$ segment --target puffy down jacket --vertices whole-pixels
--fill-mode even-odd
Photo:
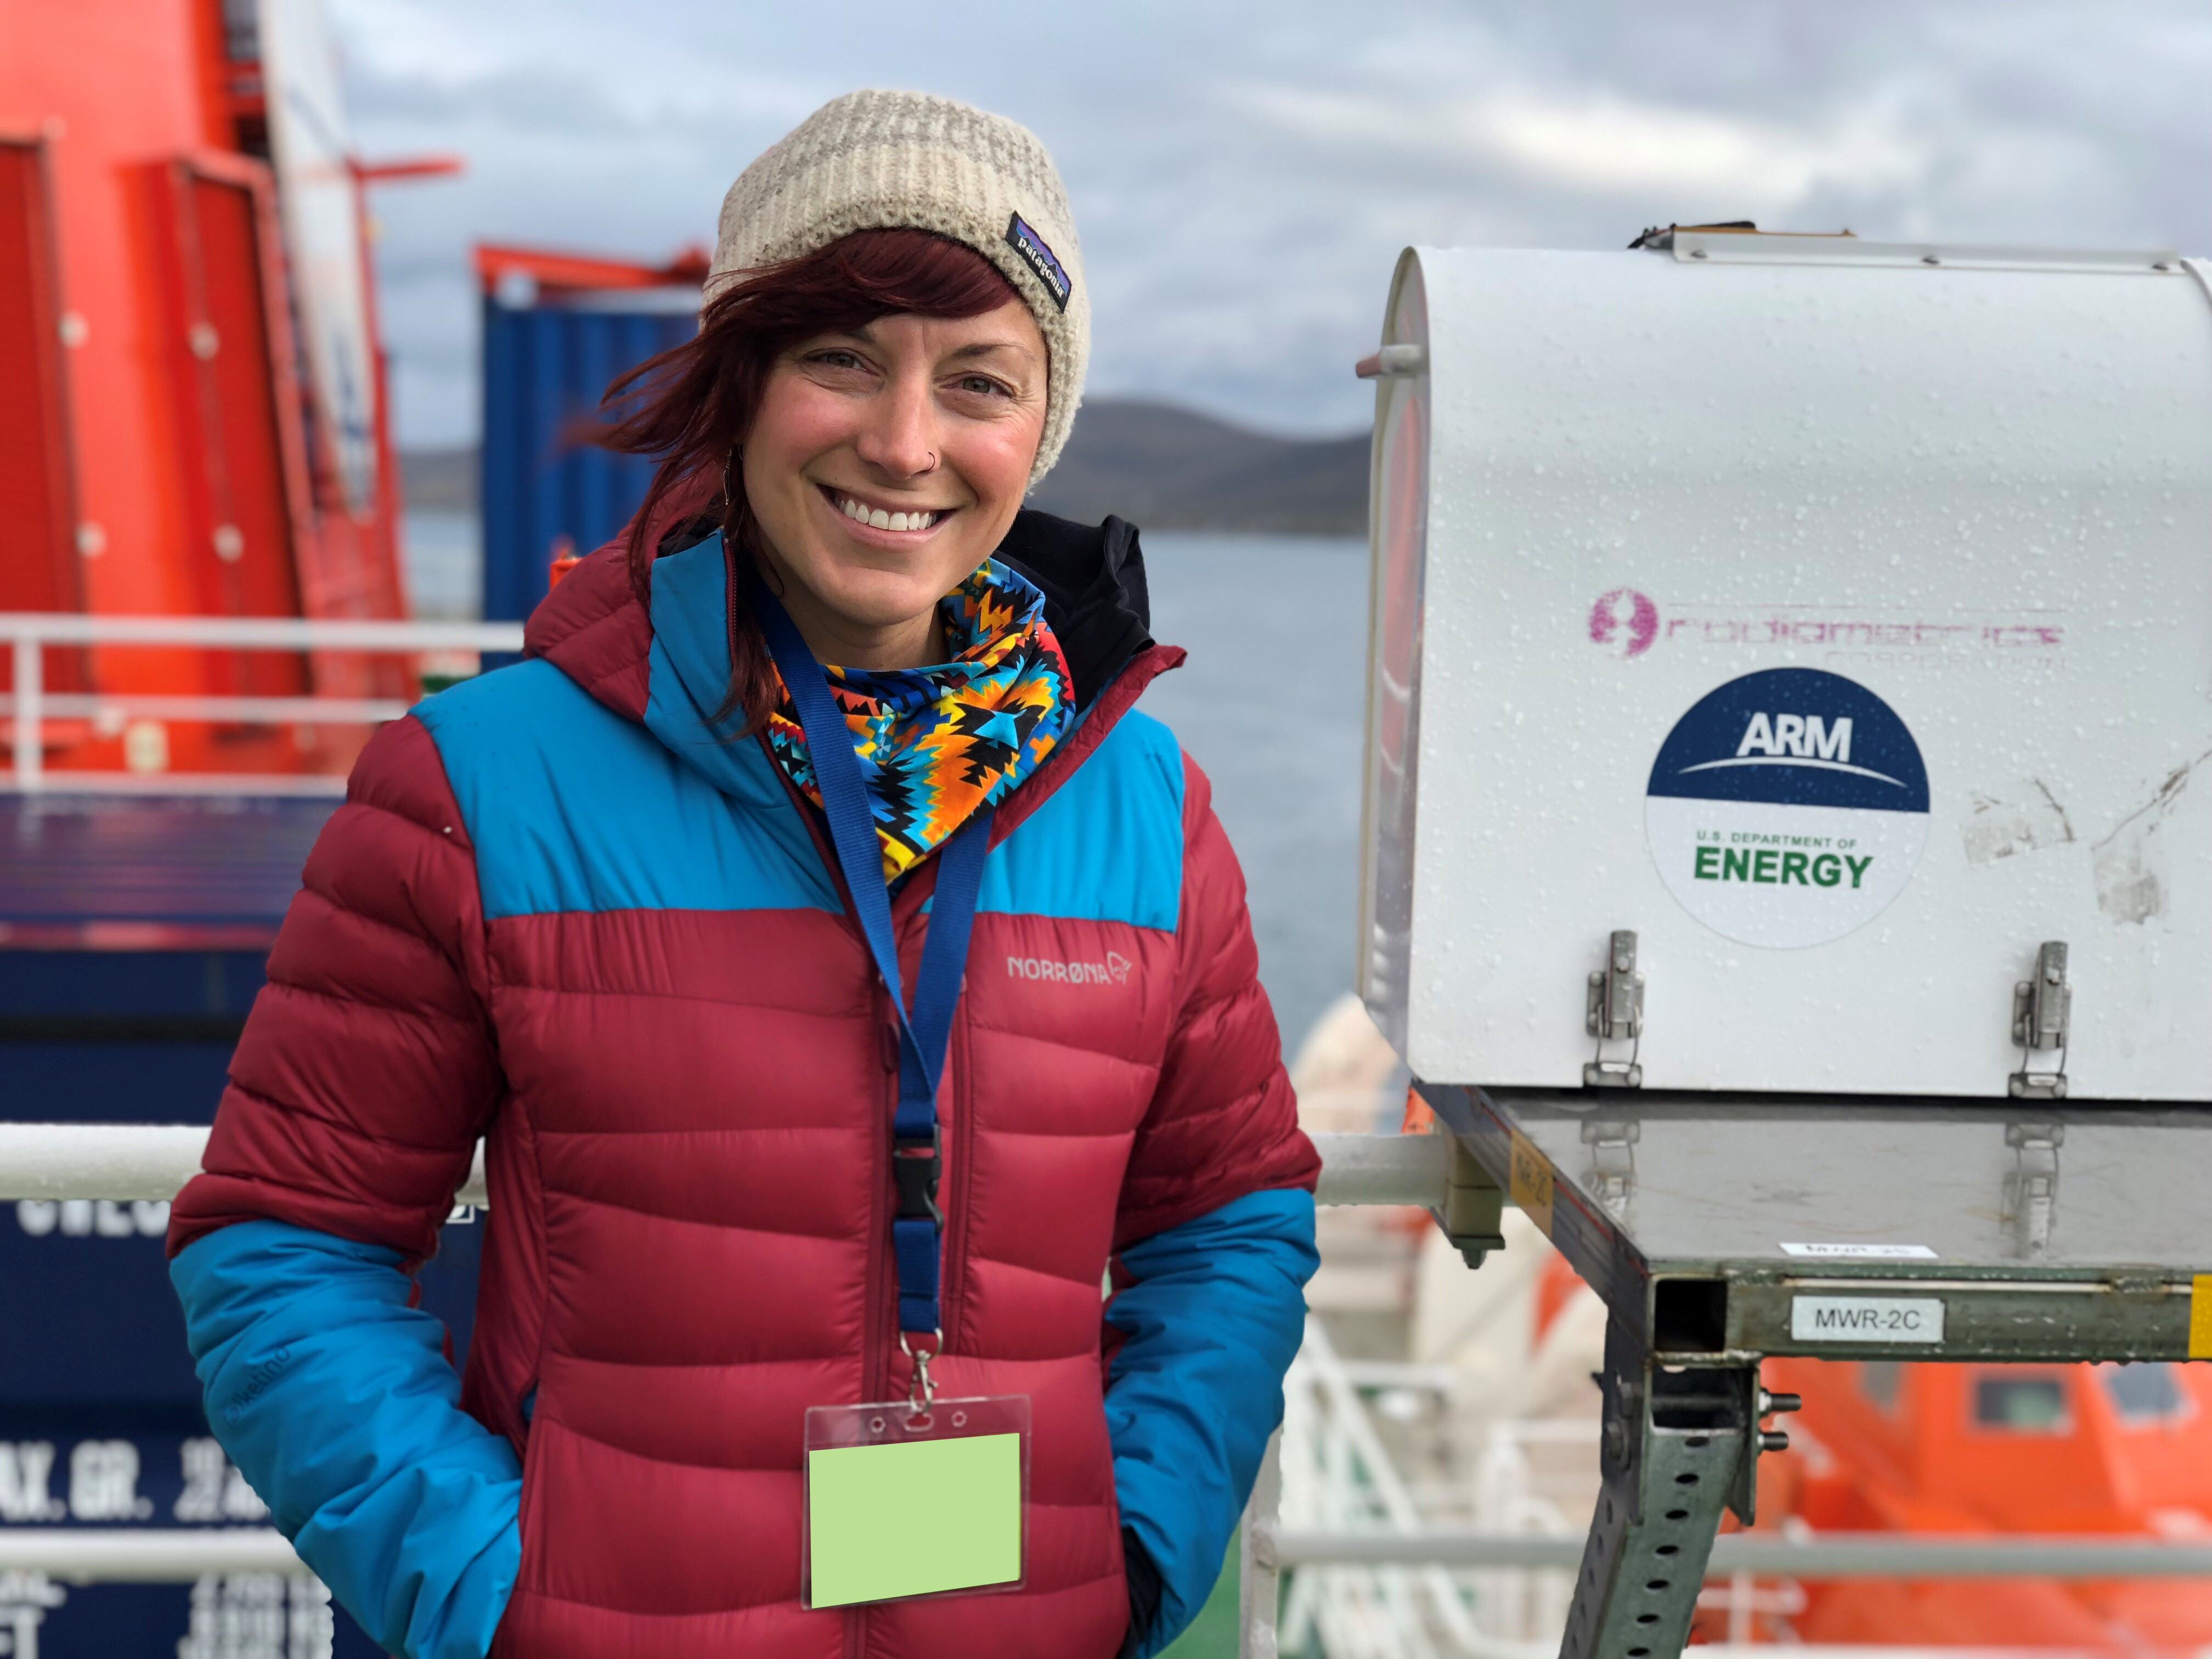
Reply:
[[[527,660],[434,696],[373,740],[308,865],[235,1059],[204,1167],[175,1206],[171,1243],[217,1431],[371,1632],[413,1652],[465,1650],[421,1609],[447,1594],[526,1659],[1113,1655],[1128,1623],[1120,1528],[1126,1518],[1161,1560],[1174,1623],[1201,1597],[1279,1403],[1310,1260],[1314,1151],[1299,1133],[1246,917],[1242,878],[1196,769],[1134,702],[1180,654],[1150,643],[1134,533],[1023,515],[1000,556],[1043,588],[1083,705],[1080,726],[999,811],[939,1108],[945,1140],[943,1390],[1029,1395],[1035,1419],[1027,1584],[1022,1592],[811,1613],[799,1604],[802,1416],[808,1407],[889,1398],[908,1381],[895,1331],[888,1127],[896,1081],[892,1018],[814,819],[758,743],[709,729],[727,680],[727,571],[720,538],[666,542],[641,605],[611,548],[580,564],[531,620]],[[479,1310],[459,1405],[491,1434],[441,1465],[463,1423],[420,1374],[344,1369],[354,1328],[407,1319],[402,1292],[319,1305],[349,1273],[396,1276],[428,1255],[481,1134],[491,1182]],[[404,1566],[404,1534],[428,1512],[477,1510],[514,1534],[496,1436],[520,1452],[520,1557],[467,1589],[467,1560]],[[894,913],[911,985],[934,861],[899,890]],[[1237,1255],[1255,1218],[1291,1256]],[[372,1475],[314,1474],[357,1455]],[[1127,1290],[1101,1309],[1110,1261]],[[303,1273],[301,1250],[338,1252]]]

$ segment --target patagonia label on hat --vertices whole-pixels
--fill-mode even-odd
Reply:
[[[1060,310],[1065,311],[1072,294],[1072,282],[1052,251],[1018,212],[1011,217],[1006,237],[1007,243],[1018,252],[1047,288]]]

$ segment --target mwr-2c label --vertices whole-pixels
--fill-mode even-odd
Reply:
[[[1799,1295],[1791,1301],[1791,1338],[1798,1341],[1850,1342],[1887,1345],[1942,1343],[1944,1334],[1944,1303],[1937,1298],[1867,1297]]]

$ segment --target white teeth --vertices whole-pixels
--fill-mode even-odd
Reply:
[[[891,513],[881,508],[871,508],[850,497],[839,495],[834,498],[838,509],[848,517],[876,528],[895,531],[919,531],[931,527],[943,514],[938,512]]]

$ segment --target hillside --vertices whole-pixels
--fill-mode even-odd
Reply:
[[[1115,513],[1144,528],[1348,535],[1364,533],[1369,440],[1364,434],[1328,440],[1297,440],[1259,434],[1176,405],[1098,398],[1084,405],[1064,455],[1031,501],[1042,509],[1088,522]],[[477,453],[472,447],[406,452],[400,458],[408,506],[426,510],[471,511],[477,504]]]
[[[1293,440],[1254,433],[1183,408],[1155,403],[1099,399],[1085,404],[1062,458],[1036,493],[1031,504],[1066,517],[1093,522],[1113,512],[1143,527],[1348,535],[1364,533],[1370,441],[1365,434],[1330,440]]]

